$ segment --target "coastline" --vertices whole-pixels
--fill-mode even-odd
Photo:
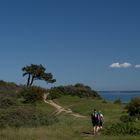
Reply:
[[[112,101],[114,102],[115,100],[119,99],[123,102],[121,103],[128,103],[131,99],[136,97],[140,97],[140,91],[98,91],[99,95],[105,99],[105,100]]]

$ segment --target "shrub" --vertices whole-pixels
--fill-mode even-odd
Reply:
[[[63,95],[65,95],[64,91],[64,87],[62,86],[58,86],[60,87],[55,87],[50,89],[49,92],[50,93],[48,97],[50,99],[55,99],[61,97]]]
[[[120,121],[125,122],[123,123],[134,122],[135,121],[135,117],[127,115],[123,115],[120,117]]]
[[[104,99],[103,98],[102,103],[106,103],[105,104],[109,102],[107,101]]]
[[[58,98],[64,95],[65,95],[77,96],[81,98],[88,97],[96,98],[94,97],[101,98],[99,94],[95,91],[90,88],[89,86],[84,86],[86,85],[80,84],[79,83],[74,85],[63,86],[55,87],[49,90],[51,91],[48,91],[52,94],[49,95],[49,98],[54,99],[54,98]]]
[[[1,80],[0,81],[0,92],[3,92],[1,93],[5,92],[6,92],[6,93],[10,91],[10,93],[13,92],[18,92],[20,90],[20,86],[19,86],[12,82],[8,82]]]
[[[24,88],[22,92],[21,91],[21,95],[24,99],[24,103],[34,103],[38,101],[42,101],[44,92],[46,92],[46,90],[42,88],[33,86],[34,87],[28,87]]]
[[[121,122],[121,123],[112,124],[111,126],[106,127],[106,129],[104,129],[104,134],[109,135],[140,135],[140,128],[134,125],[134,123],[125,123]]]
[[[34,127],[44,125],[50,125],[56,122],[57,121],[59,121],[53,116],[51,116],[45,113],[35,109],[36,108],[26,107],[21,107],[23,108],[18,108],[13,110],[7,111],[4,112],[4,111],[0,113],[0,126],[1,128],[6,127],[26,127],[24,126],[30,127]]]
[[[114,104],[121,104],[122,102],[120,98],[116,100],[115,99]]]
[[[17,105],[17,103],[16,99],[11,97],[5,96],[0,96],[0,108],[5,108],[15,105]]]
[[[18,104],[18,93],[14,92],[8,92],[10,93],[5,92],[1,92],[3,93],[0,93],[0,108],[6,108],[12,106],[14,106]]]
[[[128,112],[130,116],[137,116],[135,117],[140,118],[140,97],[136,97],[138,98],[132,98],[128,105],[126,106],[127,112]]]

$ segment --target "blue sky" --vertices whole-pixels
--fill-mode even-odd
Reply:
[[[46,87],[79,83],[83,83],[97,90],[140,90],[140,33],[140,0],[23,0],[25,1],[17,0],[0,0],[0,65],[1,66],[0,73],[0,79],[12,82],[16,82],[18,84],[23,84],[26,82],[26,78],[22,76],[22,67],[32,64],[41,64],[46,68],[46,72],[52,72],[57,81],[54,85],[48,85],[44,82],[39,81],[35,84]]]

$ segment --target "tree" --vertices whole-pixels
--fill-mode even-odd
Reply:
[[[23,75],[24,76],[28,75],[27,84],[27,86],[32,86],[33,82],[36,80],[43,80],[47,82],[48,83],[52,83],[56,82],[56,79],[53,79],[53,75],[50,73],[46,73],[45,71],[47,70],[40,64],[41,65],[32,64],[29,66],[23,67],[22,70],[24,72]]]

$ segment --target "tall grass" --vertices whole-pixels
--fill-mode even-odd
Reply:
[[[70,115],[64,113],[56,117],[59,121],[53,124],[54,125],[46,126],[42,127],[42,126],[34,128],[14,128],[10,128],[0,129],[0,140],[95,140],[139,140],[139,137],[135,136],[109,136],[99,135],[95,136],[91,134],[93,130],[90,118],[90,114],[91,112],[94,108],[102,110],[104,114],[105,118],[105,125],[109,125],[113,122],[117,122],[122,114],[123,109],[123,105],[121,105],[110,103],[106,103],[101,100],[97,100],[81,98],[75,97],[65,96],[55,101],[60,104],[66,107],[70,107],[73,111],[88,116],[85,118],[77,118]],[[44,112],[46,108],[46,111],[51,113],[53,110],[52,106],[49,109],[48,105],[44,104],[40,104],[36,107]]]
[[[20,129],[12,128],[7,128],[0,131],[0,140],[94,140],[92,139],[101,140],[139,140],[139,137],[133,136],[106,136],[102,135],[96,136],[84,134],[83,132],[90,132],[91,134],[91,130],[89,130],[89,127],[87,122],[85,120],[83,124],[81,122],[83,121],[76,121],[76,122],[74,125],[72,118],[71,121],[70,121],[66,119],[65,123],[55,125],[47,127],[29,128],[18,128]],[[85,124],[86,126],[84,126]]]

